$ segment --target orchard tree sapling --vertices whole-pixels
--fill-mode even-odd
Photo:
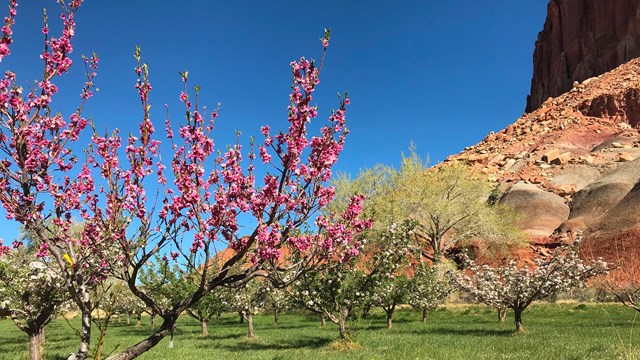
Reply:
[[[510,308],[514,311],[516,331],[520,332],[524,330],[522,322],[522,313],[533,301],[543,299],[551,295],[576,287],[584,286],[586,280],[608,271],[608,265],[600,259],[588,263],[579,258],[578,247],[580,240],[579,236],[574,243],[568,246],[557,248],[550,257],[535,259],[535,268],[519,267],[515,261],[510,261],[508,265],[503,267],[493,267],[486,265],[478,265],[467,259],[468,267],[465,272],[453,278],[458,287],[479,301],[496,308]]]
[[[445,275],[440,269],[440,267],[431,265],[423,261],[418,261],[413,266],[413,276],[409,281],[406,299],[407,303],[416,309],[421,311],[422,318],[422,322],[426,322],[428,312],[433,310],[444,303],[453,289]]]
[[[29,337],[29,360],[43,360],[43,350],[45,339],[44,331],[46,326],[53,318],[64,302],[68,300],[68,296],[64,290],[64,280],[54,271],[50,268],[50,260],[45,257],[38,259],[33,257],[33,253],[23,246],[11,251],[0,259],[0,314],[9,316],[15,325]]]

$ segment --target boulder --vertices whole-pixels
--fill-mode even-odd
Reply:
[[[604,176],[575,193],[570,204],[571,210],[567,227],[581,228],[587,224],[594,223],[596,219],[607,213],[611,209],[624,199],[634,187],[640,178],[640,158],[622,165],[612,172]]]
[[[552,149],[544,154],[541,159],[543,161],[550,164],[556,162],[560,156],[561,154],[559,150],[557,149]]]
[[[616,236],[626,231],[636,228],[640,225],[638,219],[640,219],[640,183],[638,183],[617,203],[587,229],[588,235],[597,234],[600,238],[605,237]]]
[[[513,208],[516,212],[520,213],[521,217],[518,222],[518,226],[527,233],[533,236],[548,236],[552,234],[556,228],[566,221],[569,215],[569,208],[565,203],[562,197],[557,195],[543,190],[534,185],[530,184],[517,183],[509,188],[500,199],[499,203]]]
[[[634,160],[633,156],[626,152],[621,152],[617,155],[619,156],[619,161],[626,162],[632,161]]]

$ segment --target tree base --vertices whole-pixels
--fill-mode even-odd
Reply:
[[[329,349],[336,351],[340,351],[357,350],[363,348],[360,344],[356,342],[351,340],[346,340],[340,339],[334,341],[329,344]]]

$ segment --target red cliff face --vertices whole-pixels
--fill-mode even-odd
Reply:
[[[550,97],[556,97],[572,89],[574,81],[581,81],[604,73],[632,59],[640,56],[640,0],[551,0],[548,6],[548,12],[543,31],[539,33],[533,57],[534,67],[531,89],[531,93],[527,98],[527,113],[535,110]]]

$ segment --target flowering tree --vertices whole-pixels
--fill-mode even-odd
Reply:
[[[198,302],[187,309],[187,313],[192,317],[200,322],[201,326],[201,332],[202,336],[208,336],[208,324],[214,317],[218,320],[223,312],[229,310],[228,305],[229,301],[228,299],[230,294],[226,288],[216,288],[198,301]]]
[[[469,260],[467,269],[468,275],[464,273],[454,278],[457,286],[479,301],[496,308],[511,308],[515,314],[515,325],[517,331],[523,331],[522,318],[522,313],[533,301],[542,299],[559,292],[578,286],[583,286],[587,279],[607,271],[607,264],[600,259],[588,264],[580,259],[578,252],[579,239],[568,247],[556,249],[549,258],[540,258],[535,260],[536,267],[532,269],[525,267],[519,267],[515,261],[511,261],[507,266],[494,268],[487,265],[478,265]]]
[[[228,308],[239,313],[241,317],[241,321],[246,321],[247,325],[247,338],[254,338],[255,336],[253,316],[265,305],[265,287],[256,279],[253,280],[239,285],[238,287],[232,287],[227,289],[232,295],[227,297],[228,300],[227,307]]]
[[[282,311],[288,309],[292,305],[290,296],[288,294],[285,289],[276,288],[272,286],[266,285],[264,295],[265,300],[264,308],[273,311],[275,325],[280,325],[280,315]]]
[[[333,187],[326,185],[346,139],[345,114],[349,101],[345,93],[318,136],[308,138],[307,126],[318,114],[312,95],[317,85],[325,54],[319,64],[304,58],[292,63],[292,89],[288,111],[289,130],[273,133],[268,125],[261,128],[264,139],[258,147],[259,158],[267,170],[261,186],[256,183],[253,144],[247,153],[239,142],[218,154],[211,136],[218,111],[209,112],[198,101],[198,86],[192,94],[187,89],[188,72],[181,74],[185,89],[179,96],[185,107],[185,122],[175,130],[168,116],[165,123],[166,137],[173,155],[168,163],[160,160],[160,141],[154,138],[155,129],[151,119],[150,85],[147,66],[141,62],[140,51],[136,51],[138,80],[136,85],[142,108],[141,129],[123,142],[117,131],[103,135],[94,133],[86,164],[77,169],[70,147],[89,122],[81,116],[84,103],[91,95],[98,57],[85,58],[87,81],[81,92],[81,103],[68,120],[51,108],[51,100],[58,90],[53,81],[68,71],[71,65],[71,41],[75,32],[75,13],[81,4],[81,0],[73,0],[63,6],[63,32],[59,38],[49,38],[47,25],[43,29],[45,43],[43,76],[37,87],[26,93],[18,85],[15,74],[8,71],[0,82],[1,147],[5,156],[0,161],[0,200],[8,215],[34,234],[40,255],[51,254],[58,264],[68,291],[82,312],[82,331],[78,359],[87,357],[90,335],[90,288],[110,271],[126,283],[134,295],[163,320],[162,325],[147,338],[110,357],[114,359],[132,359],[150,349],[171,332],[179,315],[215,288],[247,280],[263,272],[282,284],[293,281],[308,269],[329,262],[346,262],[358,252],[354,237],[369,224],[358,219],[363,198],[356,195],[341,214],[315,216],[334,196]],[[194,291],[166,304],[144,290],[139,281],[140,272],[154,256],[166,251],[185,273],[202,270]],[[0,43],[0,60],[9,54],[17,2],[11,0]],[[218,270],[210,271],[206,265],[217,256],[218,250],[226,250],[228,255]],[[84,228],[78,237],[70,233],[73,215],[83,218]],[[252,217],[245,237],[240,232],[240,216]],[[315,233],[300,235],[297,228],[314,224]],[[325,52],[330,42],[328,30],[322,40]],[[237,264],[246,260],[251,265],[237,270]],[[155,192],[157,201],[149,200],[148,194]],[[11,249],[2,245],[3,254]],[[287,277],[277,275],[285,269]]]
[[[406,273],[410,266],[411,254],[415,253],[417,249],[414,236],[415,222],[406,221],[400,225],[392,224],[384,231],[373,231],[360,266],[366,277],[363,290],[369,292],[371,305],[381,307],[387,315],[387,328],[391,329],[393,325],[393,314],[397,306],[405,302],[408,288],[408,280]]]
[[[345,95],[318,137],[307,138],[307,125],[317,114],[317,107],[312,105],[312,94],[318,83],[322,65],[305,59],[291,63],[293,74],[289,110],[289,130],[272,135],[269,125],[261,128],[265,140],[258,147],[260,161],[273,171],[265,174],[263,186],[256,185],[253,147],[243,156],[243,145],[238,142],[217,155],[211,134],[218,111],[214,110],[206,121],[207,109],[199,104],[197,86],[193,95],[187,89],[188,72],[181,73],[185,88],[180,97],[185,107],[185,122],[175,133],[168,117],[165,124],[166,137],[173,150],[173,157],[167,167],[160,160],[160,141],[153,139],[154,127],[150,119],[150,89],[148,67],[141,62],[139,49],[136,53],[138,81],[136,85],[141,101],[143,117],[138,134],[130,136],[125,147],[126,161],[119,158],[120,140],[116,132],[105,136],[94,134],[91,163],[98,168],[103,179],[106,204],[94,203],[91,211],[101,233],[119,246],[120,253],[112,267],[116,275],[128,283],[130,290],[164,321],[151,336],[111,357],[115,359],[131,359],[152,348],[172,330],[179,315],[215,288],[246,282],[258,275],[267,276],[280,287],[293,281],[307,270],[328,262],[345,262],[358,253],[355,235],[367,227],[369,222],[358,219],[364,197],[354,196],[342,214],[317,216],[314,225],[315,233],[302,235],[296,229],[309,225],[315,213],[330,202],[335,193],[327,184],[348,132],[345,126],[345,113],[349,100]],[[150,259],[165,249],[170,252],[170,257],[185,274],[199,272],[198,280],[193,290],[165,305],[141,287],[138,280],[141,270]],[[240,215],[254,217],[247,236],[240,235]],[[158,202],[149,201],[146,189],[159,187]],[[322,41],[326,52],[330,35],[327,31]],[[221,259],[220,267],[205,266]],[[190,277],[180,276],[188,282]]]
[[[50,36],[46,16],[42,31],[44,38],[44,50],[40,57],[43,64],[42,76],[33,88],[26,90],[21,87],[17,75],[7,70],[0,82],[0,147],[2,154],[0,160],[0,201],[8,218],[18,221],[32,237],[39,257],[50,255],[58,265],[59,273],[70,296],[82,312],[82,330],[78,358],[82,359],[87,356],[91,325],[91,305],[90,290],[93,285],[104,278],[107,266],[104,242],[110,239],[100,235],[90,220],[85,205],[93,201],[94,183],[88,166],[76,167],[77,158],[72,154],[71,145],[78,141],[80,133],[89,123],[82,115],[85,101],[92,96],[93,82],[98,62],[97,56],[83,57],[87,80],[80,93],[80,102],[76,111],[66,118],[52,107],[52,100],[58,91],[56,81],[70,70],[71,65],[72,41],[75,31],[75,13],[81,4],[81,0],[72,0],[65,4],[61,0],[63,28],[59,37]],[[12,29],[17,13],[17,0],[9,0],[9,15],[5,18],[0,41],[0,61],[11,54]],[[72,232],[72,223],[74,215],[87,221],[87,225],[78,235]],[[0,244],[0,253],[11,251],[9,247]]]
[[[352,337],[347,325],[347,321],[353,314],[354,309],[364,303],[369,295],[364,286],[365,278],[357,268],[355,258],[351,260],[305,273],[295,282],[293,288],[289,290],[293,299],[301,306],[328,319],[338,326],[340,341],[351,341]]]
[[[439,267],[433,266],[421,261],[413,266],[414,271],[413,276],[410,280],[408,286],[406,300],[412,307],[421,311],[422,317],[422,321],[426,322],[428,312],[435,309],[445,301],[453,289]]]
[[[32,254],[22,247],[12,251],[0,259],[0,314],[8,315],[19,329],[29,336],[29,360],[41,360],[43,356],[43,348],[45,339],[44,332],[45,327],[52,319],[61,306],[68,298],[64,290],[64,280],[51,270],[45,259],[34,259]]]
[[[121,295],[121,301],[118,302],[115,310],[115,314],[120,317],[126,317],[127,326],[131,321],[131,317],[136,317],[136,327],[141,327],[141,317],[143,312],[145,312],[145,304],[141,300],[136,297],[127,289],[127,291],[124,291]]]

